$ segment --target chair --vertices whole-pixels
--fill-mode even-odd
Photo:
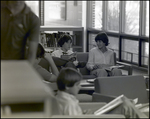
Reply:
[[[116,57],[116,53],[114,51],[114,57],[115,65],[123,65],[125,66],[120,68],[120,69],[127,70],[128,74],[128,75],[132,75],[132,65],[125,63],[117,61]]]
[[[138,98],[138,103],[148,103],[148,96],[146,91],[146,87],[144,77],[141,75],[136,75],[134,76],[123,76],[105,77],[100,77],[96,79],[94,83],[95,87],[95,92],[93,94],[93,101],[99,101],[108,102],[112,100],[117,96],[124,94],[127,98],[132,99]],[[101,100],[98,100],[99,99]]]
[[[86,68],[86,66],[82,68],[78,68],[80,69],[80,73],[83,75],[83,79],[93,79],[97,77],[94,75],[90,75],[90,71]],[[87,62],[88,60],[88,52],[82,53],[84,52],[77,52],[77,60],[83,62]]]
[[[48,71],[51,71],[49,70],[50,66],[48,62],[45,58],[42,58],[40,62],[39,63],[40,66],[44,68]]]
[[[115,64],[116,65],[124,65],[124,67],[120,67],[122,68],[120,69],[127,70],[128,74],[126,75],[132,75],[132,65],[126,63],[120,62],[116,60],[116,54],[114,51],[114,59],[115,57],[114,61],[116,61]],[[80,68],[80,71],[83,76],[84,79],[96,78],[96,76],[92,75],[90,75],[90,71],[86,68],[86,65],[84,68]],[[88,52],[77,52],[77,60],[80,61],[88,62]]]
[[[86,66],[82,68],[79,68],[82,75],[83,75],[83,79],[93,79],[97,77],[94,75],[90,75],[90,71],[86,68]],[[115,52],[114,55],[115,60],[113,60],[117,62],[115,62],[116,66],[117,64],[122,65],[123,65],[125,66],[120,69],[127,70],[128,74],[128,75],[132,75],[132,65],[116,61],[116,54]],[[83,62],[88,62],[88,52],[77,52],[77,60]],[[39,64],[41,66],[47,70],[49,71],[49,66],[50,66],[47,60],[43,58],[42,59]],[[58,68],[60,71],[60,66]]]

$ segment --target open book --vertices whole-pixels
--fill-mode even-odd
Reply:
[[[105,70],[109,71],[113,71],[111,70],[115,68],[120,68],[125,66],[123,65],[116,65],[114,66],[113,66],[105,68]]]
[[[129,99],[123,95],[121,95],[119,96],[107,104],[102,107],[96,111],[95,110],[94,115],[100,115],[106,113],[108,113],[114,109],[117,109],[117,107],[121,105],[122,104],[124,105],[120,108],[122,108],[121,110],[118,108],[117,113],[117,115],[119,110],[121,115],[122,114],[127,118],[148,118],[147,114],[148,116],[149,114],[148,115],[149,109],[149,103],[148,103],[144,105],[143,105],[142,109],[136,108],[135,104],[132,101],[136,102],[135,103],[139,100],[137,98],[131,101],[130,99]],[[123,108],[123,111],[120,111],[122,110]],[[147,113],[142,113],[145,112]]]
[[[103,114],[110,111],[118,106],[123,103],[124,99],[123,101],[123,98],[127,98],[123,95],[121,95],[119,96],[107,104],[93,113],[96,115],[98,115]],[[131,100],[132,99],[128,99],[132,102],[134,102],[134,104],[137,104],[138,100],[138,98],[133,99]]]
[[[65,60],[74,61],[76,60],[76,53],[76,52],[69,55],[61,55],[61,58]]]
[[[113,109],[123,103],[122,97],[125,95],[121,95],[119,96],[107,104],[93,113],[96,115],[100,115],[105,113]]]

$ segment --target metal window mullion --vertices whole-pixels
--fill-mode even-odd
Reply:
[[[95,20],[96,19],[92,19],[95,18],[92,16],[95,16],[95,11],[93,11],[93,4],[96,4],[92,2],[96,2],[94,1],[87,1],[87,28],[93,28],[95,25],[94,26],[95,22],[94,24]],[[86,51],[89,52],[89,43],[90,41],[88,40],[92,40],[88,37],[90,37],[90,31],[89,33],[87,29],[87,44]]]
[[[139,18],[139,36],[141,36],[145,35],[146,31],[146,1],[140,1],[140,5]]]
[[[124,32],[125,28],[125,1],[120,1],[119,8],[119,12],[120,10],[119,15],[119,34],[121,34]],[[122,46],[123,42],[122,44],[123,40],[123,37],[120,35],[119,36],[119,61],[121,61],[122,55],[121,50],[122,52]]]
[[[139,49],[138,62],[138,66],[141,66],[142,56],[141,52],[142,54],[142,41],[139,37]]]
[[[44,25],[44,0],[40,0],[42,1],[39,1],[39,15],[40,21],[41,23],[39,24]]]
[[[93,27],[93,16],[95,13],[95,11],[93,11],[93,2],[95,1],[87,1],[87,27],[91,27],[89,28]]]
[[[139,50],[138,61],[138,65],[141,66],[142,62],[141,64],[142,60],[142,51],[144,52],[144,50],[142,50],[142,43],[142,39],[140,37],[146,34],[145,33],[146,28],[145,30],[146,26],[146,2],[144,1],[140,1],[140,5],[139,18],[139,37],[140,35],[139,40]]]
[[[125,31],[125,4],[126,6],[125,1],[120,1],[120,5],[119,10],[120,8],[119,20],[120,18],[119,23],[119,33],[124,33]]]
[[[39,1],[39,14],[40,24],[41,26],[41,1]]]
[[[103,31],[107,31],[107,21],[108,7],[108,1],[102,1],[102,12],[103,10],[102,14],[103,12],[102,17],[103,15],[102,20],[102,27],[103,25],[102,29]]]

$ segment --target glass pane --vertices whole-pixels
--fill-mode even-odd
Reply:
[[[108,4],[108,9],[107,24],[107,30],[118,31],[119,31],[119,1],[109,1]]]
[[[149,36],[149,1],[146,1],[146,6],[147,4],[146,9],[146,36]]]
[[[66,14],[66,9],[65,11],[66,7],[65,9],[66,5],[65,7],[65,1],[44,1],[44,13],[45,15],[44,16],[45,24],[50,21],[53,20],[65,20]]]
[[[118,47],[119,43],[119,39],[114,37],[108,37],[109,39],[109,43],[108,48],[112,49],[115,53],[116,51],[116,56],[118,59],[119,55],[118,53],[119,49],[119,45]]]
[[[122,58],[120,59],[128,61],[132,63],[136,63],[137,65],[138,61],[138,50],[139,46],[138,41],[135,41],[127,39],[123,39],[122,44],[122,49],[121,54],[122,52]]]
[[[126,1],[125,14],[125,33],[139,35],[139,1]]]
[[[92,15],[95,15],[93,16],[93,26],[94,28],[98,28],[101,29],[102,28],[102,1],[93,1],[93,4],[95,4],[95,8],[92,9],[96,11],[93,11],[93,13],[96,13]],[[94,5],[93,6],[94,6]]]
[[[142,64],[144,65],[148,65],[149,59],[148,61],[149,53],[149,43],[147,42],[142,42]]]
[[[31,9],[39,18],[39,1],[25,1],[25,2]]]

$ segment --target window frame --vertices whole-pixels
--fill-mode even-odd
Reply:
[[[125,19],[125,7],[126,1],[120,1],[119,4],[120,13],[119,16],[119,32],[109,31],[107,29],[107,21],[106,23],[107,15],[108,1],[102,1],[103,6],[102,11],[103,9],[102,20],[102,30],[96,29],[92,27],[93,18],[92,20],[93,15],[92,8],[93,10],[92,2],[94,1],[87,1],[87,6],[86,10],[87,18],[87,25],[86,23],[87,29],[86,28],[87,35],[87,39],[85,47],[87,53],[89,50],[88,46],[89,44],[89,34],[92,33],[96,33],[96,34],[100,32],[101,31],[105,31],[108,35],[109,36],[115,37],[119,38],[119,51],[118,61],[127,62],[121,60],[121,52],[123,39],[125,38],[133,40],[138,39],[139,47],[138,62],[138,66],[143,67],[148,67],[142,64],[142,42],[148,42],[149,44],[149,36],[146,36],[146,7],[147,1],[140,1],[140,5],[139,22],[139,35],[134,35],[125,33],[124,31],[125,25],[124,27]],[[41,26],[45,25],[44,24],[44,1],[39,1],[39,17],[41,22]],[[126,63],[130,63],[132,62],[128,62]]]

